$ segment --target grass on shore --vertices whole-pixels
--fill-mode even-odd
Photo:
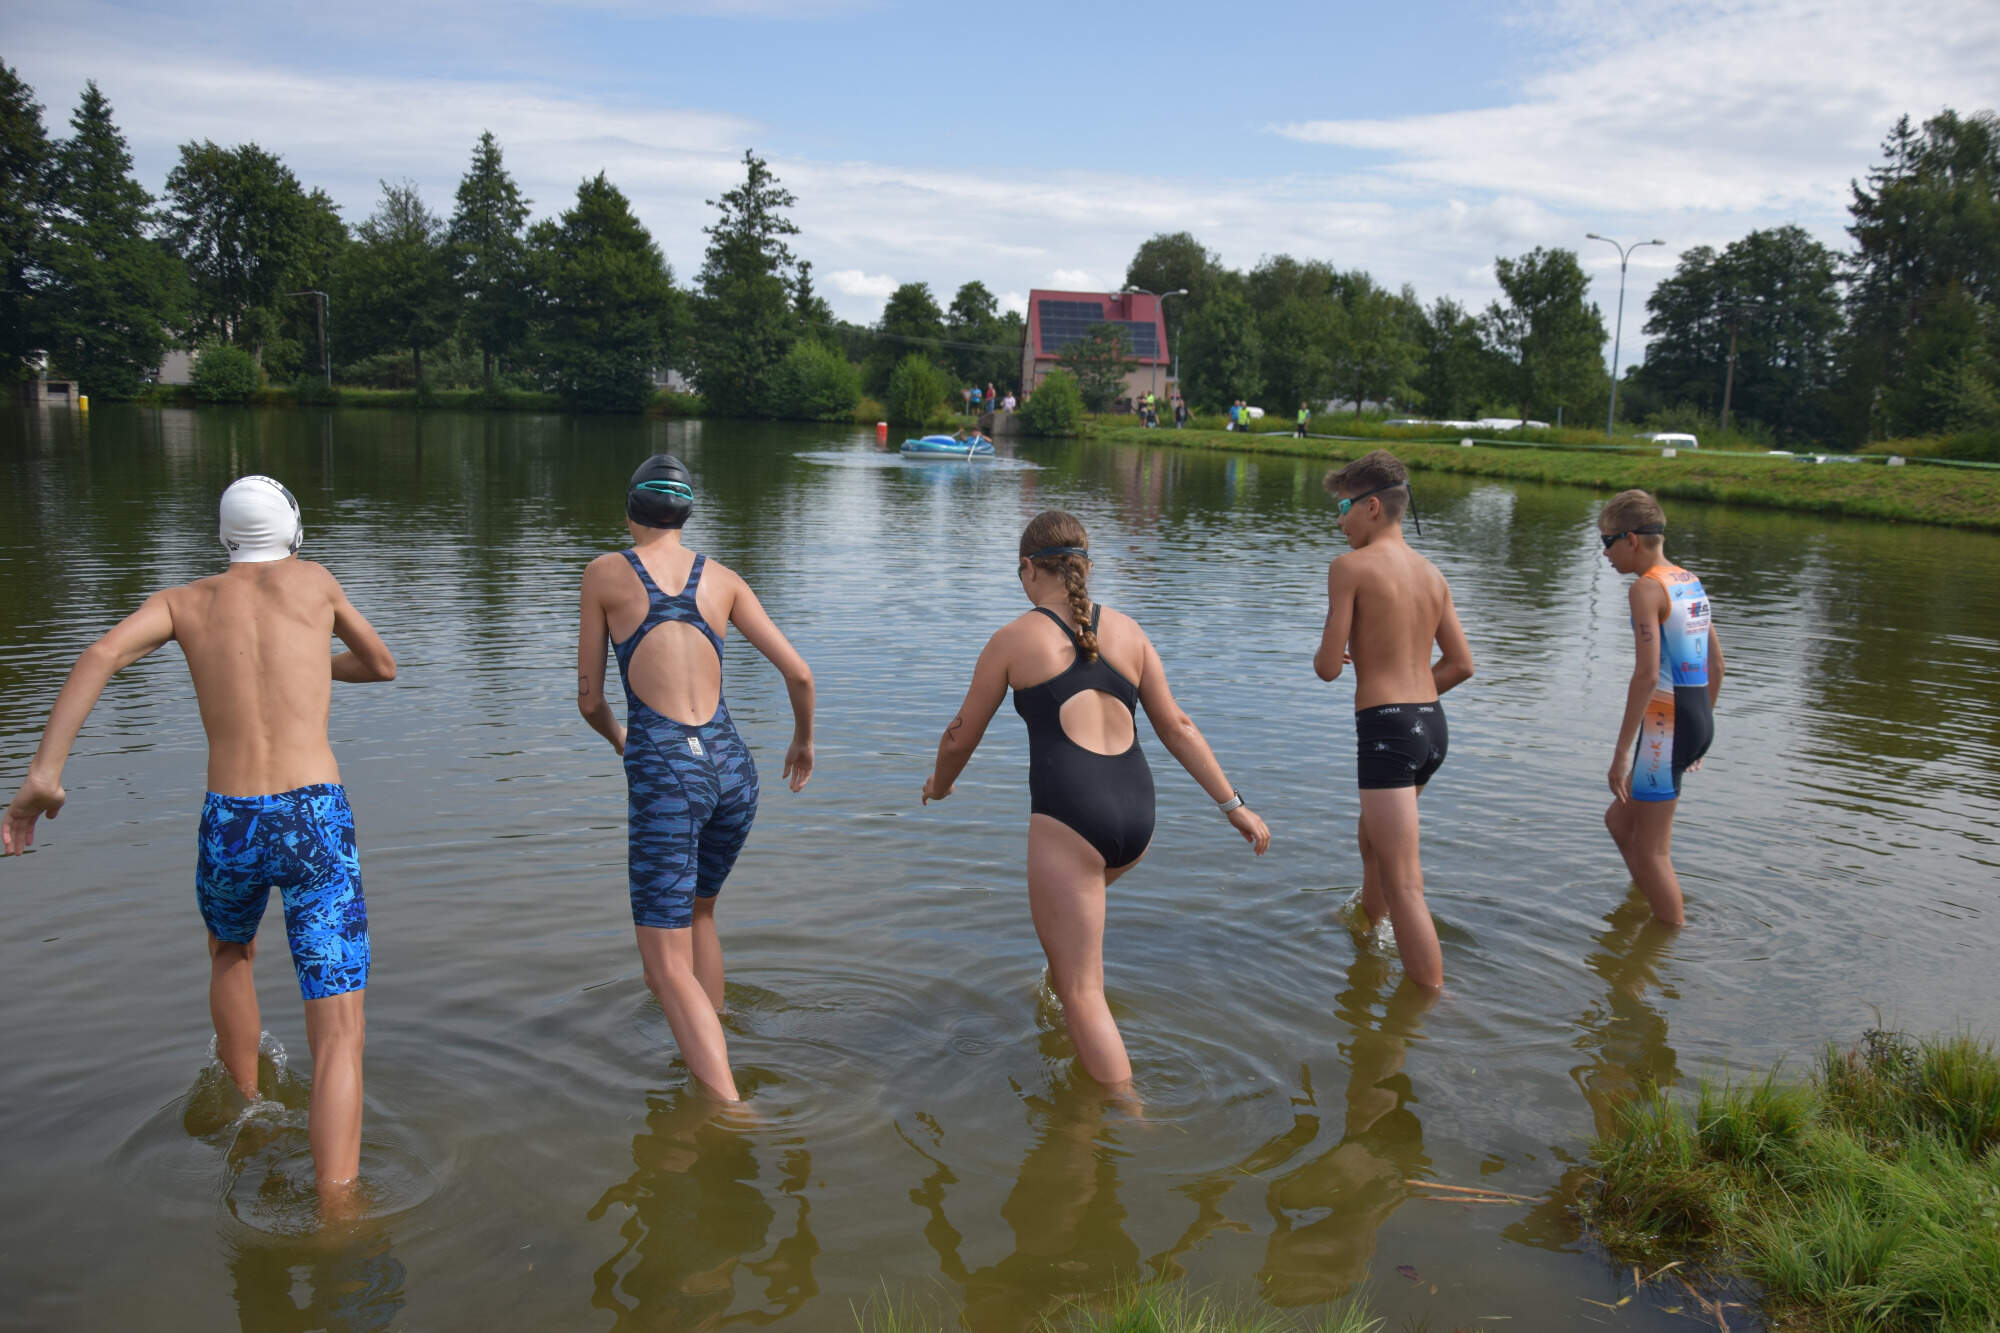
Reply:
[[[1380,1333],[1387,1321],[1369,1313],[1363,1296],[1355,1295],[1305,1320],[1271,1311],[1248,1311],[1216,1298],[1173,1285],[1151,1284],[1119,1288],[1095,1303],[1074,1302],[1033,1324],[1036,1333]],[[941,1319],[897,1304],[882,1295],[854,1311],[857,1333],[943,1333],[957,1326],[957,1319]]]
[[[1781,1083],[1774,1074],[1750,1082],[1702,1086],[1692,1108],[1659,1093],[1626,1109],[1616,1132],[1596,1145],[1602,1188],[1584,1207],[1614,1255],[1639,1262],[1689,1259],[1763,1285],[1768,1313],[1799,1329],[1968,1332],[2000,1329],[2000,1054],[1968,1036],[1922,1041],[1874,1030],[1854,1050],[1829,1049],[1804,1083]]]
[[[1389,447],[1410,469],[1585,487],[1608,492],[1640,486],[1661,497],[2000,531],[2000,471],[1916,466],[1889,469],[1878,461],[1816,464],[1791,458],[1723,456],[1705,448],[1665,459],[1656,451],[1633,453],[1496,445],[1425,444],[1387,434],[1363,440],[1298,439],[1289,434],[1107,426],[1109,438],[1140,437],[1147,443],[1236,452],[1258,452],[1344,462],[1377,447]]]

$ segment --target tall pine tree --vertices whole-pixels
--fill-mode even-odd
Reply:
[[[503,165],[500,146],[491,131],[485,131],[475,146],[471,165],[457,188],[456,208],[449,228],[449,248],[455,278],[464,303],[462,327],[481,352],[484,383],[492,389],[500,361],[516,355],[526,337],[530,309],[525,228],[530,206]]]
[[[575,205],[556,222],[543,221],[530,230],[531,263],[539,287],[542,362],[547,380],[571,406],[596,410],[628,410],[643,407],[654,389],[649,372],[660,364],[679,334],[678,295],[661,252],[632,212],[624,195],[601,174],[580,184]]]
[[[425,206],[414,183],[382,182],[383,198],[374,214],[358,225],[344,265],[344,348],[361,355],[392,349],[411,352],[415,384],[423,386],[423,351],[444,341],[452,331],[459,305],[448,265],[443,223]]]
[[[41,347],[35,298],[41,282],[45,243],[47,179],[50,151],[41,113],[31,88],[11,69],[0,62],[0,382],[11,382],[27,375],[30,354]]]
[[[781,187],[765,162],[746,149],[744,184],[707,203],[719,210],[718,221],[703,230],[711,238],[700,275],[694,355],[697,381],[709,409],[723,415],[769,415],[775,408],[764,400],[764,384],[799,334],[799,320],[794,308],[793,257],[784,239],[799,230],[783,211],[795,205],[795,196]]]
[[[185,278],[179,262],[160,241],[148,235],[153,197],[131,176],[132,158],[95,81],[88,83],[71,120],[74,135],[57,146],[52,172],[48,262],[50,281],[43,321],[53,366],[78,380],[86,393],[129,397],[156,367],[185,311]]]

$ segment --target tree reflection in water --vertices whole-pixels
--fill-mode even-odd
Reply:
[[[613,1330],[710,1329],[732,1324],[766,1325],[795,1313],[819,1290],[811,1269],[820,1248],[809,1226],[811,1156],[804,1147],[779,1147],[775,1177],[767,1187],[756,1183],[763,1173],[755,1138],[770,1134],[747,1119],[745,1108],[724,1106],[690,1088],[648,1095],[645,1129],[632,1140],[633,1176],[607,1189],[586,1216],[596,1222],[622,1207],[619,1250],[595,1270],[592,1306],[614,1313]],[[781,1195],[792,1218],[791,1232],[758,1259],[777,1214],[772,1205]],[[761,1300],[751,1308],[737,1309],[738,1269],[763,1285]],[[760,1079],[752,1073],[740,1085],[747,1099]]]

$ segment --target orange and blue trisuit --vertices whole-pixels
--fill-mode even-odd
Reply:
[[[1713,738],[1713,715],[1709,698],[1707,661],[1711,616],[1710,603],[1698,578],[1679,566],[1660,563],[1640,576],[1656,580],[1668,593],[1672,611],[1660,627],[1660,673],[1642,722],[1632,774],[1631,793],[1634,800],[1660,802],[1678,799],[1683,772],[1705,754]]]

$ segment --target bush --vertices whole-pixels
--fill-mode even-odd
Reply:
[[[244,402],[259,386],[258,368],[246,350],[225,344],[208,344],[199,350],[191,376],[191,388],[197,398],[207,402]]]
[[[658,415],[680,418],[696,418],[706,414],[706,402],[699,393],[678,391],[662,388],[655,393],[649,405],[649,411]]]
[[[1977,430],[1947,435],[1886,440],[1868,444],[1861,452],[1873,455],[1898,455],[1906,457],[1939,458],[2000,463],[2000,430]]]
[[[850,418],[855,424],[870,425],[887,420],[886,410],[880,401],[870,397],[862,397],[850,412]]]
[[[846,421],[861,397],[860,371],[841,352],[816,341],[804,340],[796,342],[773,370],[765,397],[765,409],[779,418],[814,421]]]
[[[294,381],[291,391],[297,404],[301,406],[338,406],[341,392],[327,384],[321,375],[307,374]]]
[[[888,419],[900,423],[923,425],[944,407],[950,388],[945,372],[934,365],[922,354],[913,352],[905,356],[890,374],[886,395]]]
[[[1065,370],[1057,369],[1050,372],[1033,391],[1021,414],[1030,433],[1042,436],[1065,436],[1079,434],[1083,419],[1083,399],[1076,379]]]

